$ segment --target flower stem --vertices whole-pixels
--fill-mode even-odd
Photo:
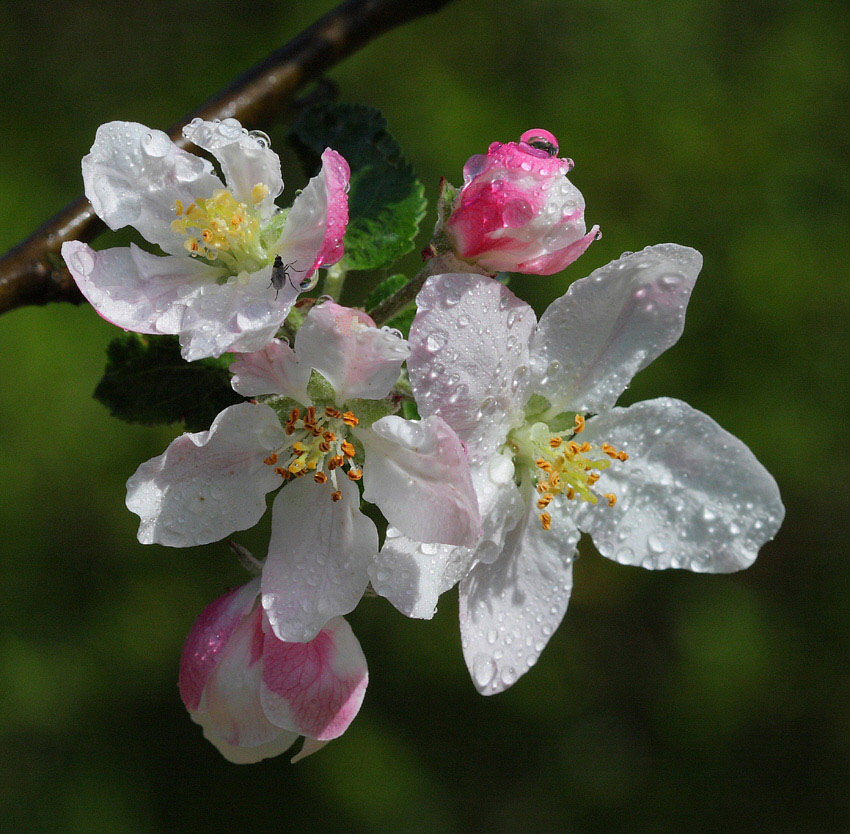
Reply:
[[[323,288],[324,294],[328,295],[335,301],[339,301],[342,294],[347,271],[338,264],[336,264],[328,268],[324,281]]]
[[[383,301],[369,313],[377,325],[381,325],[391,319],[414,301],[416,296],[428,277],[433,274],[431,269],[426,266],[412,279],[398,290]]]

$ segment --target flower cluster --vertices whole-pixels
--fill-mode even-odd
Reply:
[[[232,762],[252,762],[281,753],[303,736],[302,756],[343,733],[360,709],[368,679],[364,653],[344,617],[371,588],[409,617],[431,618],[442,593],[459,584],[461,640],[473,683],[483,695],[503,691],[532,667],[566,612],[578,539],[587,532],[602,555],[628,565],[722,573],[748,567],[779,528],[784,512],[775,482],[744,444],[683,402],[665,397],[622,408],[615,404],[635,374],[678,340],[702,259],[694,249],[666,243],[628,254],[576,282],[539,317],[493,274],[503,272],[549,275],[576,261],[598,234],[584,226],[584,203],[552,134],[537,129],[467,161],[462,189],[443,187],[427,272],[408,337],[328,298],[309,299],[290,317],[299,294],[315,286],[318,270],[340,260],[348,215],[349,164],[333,149],[324,150],[321,169],[286,211],[273,202],[283,189],[279,160],[263,134],[248,133],[236,121],[192,122],[184,137],[217,160],[223,180],[209,161],[179,148],[166,135],[129,122],[104,125],[82,167],[87,193],[96,212],[112,229],[132,225],[164,255],[133,247],[96,252],[78,241],[64,245],[62,254],[81,290],[104,319],[141,334],[178,334],[185,360],[232,354],[231,385],[246,401],[222,410],[207,431],[183,434],[128,479],[126,506],[140,517],[139,541],[182,548],[216,541],[257,524],[273,491],[270,545],[254,579],[207,606],[191,630],[180,666],[180,696],[208,739]],[[374,520],[377,511],[387,524],[382,536]]]

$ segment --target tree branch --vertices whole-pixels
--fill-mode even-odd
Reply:
[[[195,117],[210,119],[236,118],[253,128],[267,126],[292,102],[297,91],[316,79],[336,63],[387,30],[442,8],[452,0],[346,0],[292,40],[268,56],[183,119],[168,132],[171,137],[181,147],[188,144],[182,137],[182,126]],[[82,195],[39,227],[33,234],[6,253],[0,261],[0,313],[30,304],[43,304],[53,301],[80,303],[83,299],[60,257],[61,243],[70,240],[90,241],[106,228]]]

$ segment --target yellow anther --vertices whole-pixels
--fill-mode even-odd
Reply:
[[[574,433],[577,434],[581,432],[585,429],[586,423],[585,419],[581,414],[576,414],[574,420]]]
[[[551,502],[554,497],[551,493],[546,493],[539,498],[537,502],[537,508],[541,510],[545,509]]]
[[[341,412],[337,409],[331,406],[325,406],[325,416],[329,418],[335,418],[339,419],[343,416]]]
[[[612,493],[605,493],[603,497],[607,500],[609,507],[613,507],[616,503],[617,499],[616,495]]]
[[[590,487],[597,482],[601,477],[598,472],[590,472],[587,477],[587,482]]]
[[[550,462],[542,458],[538,458],[535,463],[537,467],[546,472],[551,472],[553,467]]]
[[[306,462],[304,457],[298,457],[292,461],[289,465],[288,469],[291,474],[298,474],[306,469]]]
[[[321,471],[314,473],[314,479],[316,483],[322,484],[326,483],[328,479],[326,474]]]
[[[253,204],[261,203],[269,194],[269,188],[263,183],[258,183],[253,186],[251,194]]]
[[[202,230],[201,236],[202,240],[206,243],[210,243],[214,238],[214,234],[212,230],[208,228]]]
[[[300,412],[298,408],[293,408],[290,413],[288,420],[290,423],[294,422],[300,418]]]
[[[591,451],[592,447],[590,443],[586,441],[581,444],[580,451],[581,453],[585,453]]]
[[[629,457],[627,453],[623,451],[619,451],[618,456],[617,454],[617,459],[623,462],[628,461]]]
[[[342,419],[344,423],[350,427],[355,427],[359,424],[359,420],[352,411],[347,411],[342,414]]]
[[[329,443],[333,443],[337,439],[336,434],[330,431],[325,431],[322,435],[323,439]]]
[[[341,491],[336,491],[331,494],[332,501],[337,502],[341,500],[342,499],[342,495]]]
[[[194,238],[187,238],[183,245],[186,250],[193,254],[199,253],[200,247],[198,241]]]
[[[557,436],[552,436],[549,441],[550,448],[557,449],[562,445],[563,441],[561,437]]]
[[[574,490],[572,487],[568,487],[565,493],[567,500],[571,500],[575,499],[576,495]]]
[[[283,467],[279,466],[274,468],[274,472],[279,475],[285,478],[289,477],[289,472]]]
[[[551,529],[551,523],[552,519],[550,514],[546,512],[540,514],[540,518],[541,524],[543,529],[547,531]]]
[[[568,442],[568,448],[571,454],[575,455],[579,454],[580,450],[580,445],[573,441]]]
[[[349,469],[347,474],[349,479],[353,481],[359,481],[362,477],[362,470],[358,469]]]
[[[307,446],[303,443],[297,440],[292,447],[295,452],[302,453],[307,451]]]
[[[279,457],[277,453],[273,453],[264,459],[264,464],[271,466],[275,465],[278,461]]]
[[[181,200],[177,199],[174,204],[174,208],[176,213],[178,217],[184,215],[184,205]]]
[[[340,447],[344,455],[349,458],[353,457],[355,453],[355,448],[352,443],[348,441],[344,441]]]

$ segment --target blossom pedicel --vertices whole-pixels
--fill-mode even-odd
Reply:
[[[504,271],[548,275],[562,270],[580,256],[598,234],[598,226],[586,233],[583,196],[567,177],[573,166],[572,160],[558,157],[558,142],[549,131],[537,129],[524,132],[519,142],[492,143],[486,155],[474,155],[464,166],[464,186],[458,191],[444,182],[436,238],[439,244],[443,236],[457,257],[490,273]]]
[[[179,682],[181,697],[193,720],[203,727],[204,734],[230,762],[251,763],[286,752],[300,735],[305,737],[304,745],[294,760],[302,758],[343,733],[359,711],[368,681],[367,665],[359,643],[344,618],[333,618],[310,643],[285,643],[275,636],[258,602],[259,582],[258,578],[212,602],[197,619],[186,641],[181,660]]]
[[[460,579],[460,618],[464,654],[476,686],[485,695],[504,690],[533,665],[566,611],[572,584],[572,562],[581,530],[590,534],[600,553],[621,563],[655,569],[672,567],[726,573],[748,567],[778,529],[785,514],[776,483],[747,447],[708,417],[676,399],[661,398],[618,409],[614,405],[635,374],[680,338],[687,303],[703,260],[697,251],[668,243],[625,256],[578,281],[537,320],[532,309],[501,284],[481,275],[449,274],[430,277],[417,298],[418,309],[411,331],[410,378],[421,415],[440,416],[455,429],[467,448],[484,528],[482,541],[473,551],[418,542],[397,533],[386,540],[372,584],[406,614],[429,617],[438,594]]]
[[[147,334],[179,334],[184,358],[193,360],[233,351],[259,350],[272,339],[301,291],[311,286],[317,268],[336,263],[343,255],[343,237],[348,219],[347,192],[350,173],[346,160],[329,148],[322,155],[322,168],[286,212],[276,207],[274,200],[283,190],[279,157],[270,148],[266,134],[245,131],[236,120],[206,121],[195,119],[183,129],[185,138],[217,158],[227,184],[222,183],[209,161],[181,149],[164,133],[132,122],[112,122],[99,127],[92,150],[82,163],[85,192],[98,216],[113,230],[130,225],[167,254],[161,257],[134,246],[96,251],[78,240],[63,244],[62,255],[79,289],[101,316],[124,329]],[[272,270],[278,257],[286,280]]]

